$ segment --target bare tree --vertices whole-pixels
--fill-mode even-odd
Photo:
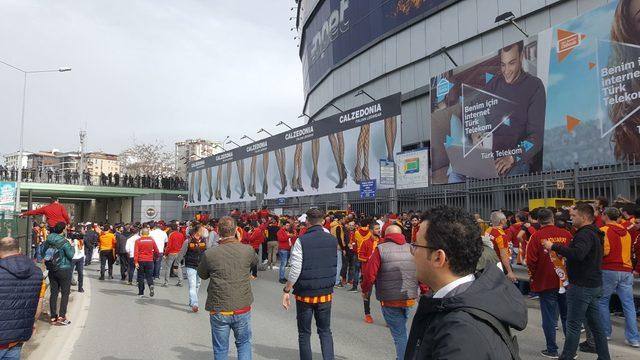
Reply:
[[[174,153],[165,150],[165,146],[162,142],[158,141],[153,143],[135,143],[132,147],[125,150],[119,155],[119,160],[121,165],[122,173],[134,176],[138,175],[157,176],[167,177],[176,175]]]

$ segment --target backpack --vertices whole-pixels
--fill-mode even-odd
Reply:
[[[46,269],[51,272],[57,272],[60,268],[59,264],[61,258],[60,251],[60,247],[48,247],[45,253],[43,258]]]
[[[485,311],[474,308],[465,307],[454,310],[457,311],[461,311],[469,314],[474,318],[487,324],[498,334],[507,347],[511,355],[511,360],[520,360],[519,353],[519,347],[517,337],[511,335],[510,328],[501,322],[493,315]]]

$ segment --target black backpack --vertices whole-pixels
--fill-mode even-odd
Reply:
[[[48,247],[43,258],[46,269],[51,272],[57,272],[60,268],[59,264],[61,258],[60,251],[60,247]]]

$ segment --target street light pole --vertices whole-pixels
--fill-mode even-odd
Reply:
[[[22,108],[21,115],[20,136],[18,160],[18,170],[17,175],[16,188],[15,211],[20,212],[21,211],[20,192],[22,177],[22,166],[24,147],[24,133],[25,117],[26,99],[27,79],[27,75],[37,73],[64,72],[72,71],[70,67],[63,67],[58,69],[44,70],[37,70],[27,71],[15,66],[0,60],[0,63],[23,73],[23,87]]]

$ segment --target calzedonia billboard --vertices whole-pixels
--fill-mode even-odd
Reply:
[[[259,195],[267,199],[273,199],[354,191],[358,191],[362,182],[376,179],[381,188],[391,188],[393,184],[384,185],[381,181],[381,159],[391,163],[400,149],[401,95],[398,93],[259,141],[188,164],[189,204],[193,206],[255,200]]]
[[[325,0],[317,6],[312,14],[308,15],[308,11],[316,1],[310,0],[302,2],[303,10],[301,14],[304,18],[312,16],[304,25],[303,32],[303,42],[301,48],[304,88],[306,94],[318,83],[320,79],[352,55],[381,39],[435,12],[459,0]]]
[[[575,162],[585,165],[607,164],[640,157],[640,30],[633,7],[634,0],[615,1],[503,48],[470,64],[453,69],[431,79],[431,160],[433,184],[462,182],[468,178],[479,179],[521,175],[547,170],[572,168]]]

